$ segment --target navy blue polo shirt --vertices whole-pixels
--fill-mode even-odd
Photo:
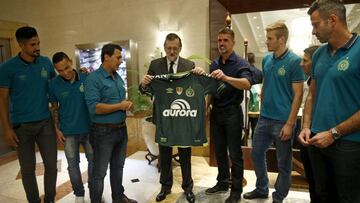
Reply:
[[[10,123],[20,123],[37,121],[49,118],[50,114],[48,102],[48,81],[56,75],[54,68],[51,62],[47,57],[41,56],[37,57],[32,63],[25,62],[19,55],[10,59],[3,64],[0,69],[0,87],[5,88],[9,88],[10,92],[10,106],[9,110],[10,114]]]
[[[213,61],[210,67],[210,73],[218,69],[221,69],[225,75],[236,78],[247,78],[252,85],[252,75],[249,69],[250,65],[247,61],[240,57],[234,52],[228,58],[223,64],[221,56]],[[213,98],[213,106],[216,108],[221,108],[229,106],[239,106],[243,99],[243,90],[237,89],[229,84],[225,83],[225,87],[222,92],[220,97]]]
[[[345,46],[339,49],[332,55],[331,47],[327,44],[321,47],[314,53],[313,58],[312,77],[316,82],[316,97],[315,99],[311,130],[316,133],[329,130],[347,119],[360,110],[360,96],[359,92],[360,82],[360,62],[359,58],[360,54],[360,40],[358,34],[353,34],[353,36]],[[356,131],[341,138],[341,139],[360,142],[360,131]]]
[[[87,78],[85,82],[85,97],[90,114],[91,121],[97,123],[121,123],[125,121],[126,117],[126,111],[121,110],[117,111],[107,114],[96,114],[96,105],[99,103],[112,104],[119,103],[125,99],[126,91],[124,82],[121,77],[118,73],[114,72],[114,80],[111,76],[101,65],[100,68],[90,74]]]
[[[301,58],[291,51],[287,50],[284,54],[276,58],[273,53],[266,55],[263,59],[262,63],[264,80],[263,89],[263,101],[261,105],[260,114],[265,117],[271,119],[282,121],[286,121],[291,111],[292,101],[293,103],[294,94],[292,86],[292,83],[304,82],[305,78],[303,70],[300,66]]]
[[[49,82],[49,99],[51,103],[58,103],[59,107],[59,113],[60,129],[63,133],[65,135],[83,134],[89,132],[90,120],[89,113],[86,104],[84,96],[84,92],[85,88],[84,85],[87,74],[79,73],[74,70],[76,73],[76,79],[72,82],[65,80],[59,75],[55,78]]]

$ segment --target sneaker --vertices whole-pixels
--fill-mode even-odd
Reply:
[[[75,203],[85,203],[85,201],[84,196],[76,196],[75,199]]]
[[[266,199],[268,198],[268,194],[265,194],[258,192],[256,189],[252,191],[244,194],[243,197],[245,199]]]
[[[220,184],[216,184],[214,187],[210,188],[209,188],[204,192],[209,195],[222,193],[226,193],[228,191],[228,187],[219,185]]]

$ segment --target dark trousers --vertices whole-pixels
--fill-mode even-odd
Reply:
[[[312,146],[309,147],[309,153],[314,175],[316,191],[321,203],[328,203],[332,202],[337,203],[356,203],[360,202],[360,142],[355,142],[343,140],[338,140],[328,147],[323,149]]]
[[[126,126],[121,128],[112,128],[103,126],[99,126],[93,125],[91,130],[90,137],[90,142],[93,148],[93,158],[94,162],[93,171],[93,183],[90,187],[90,197],[92,203],[100,203],[101,201],[104,185],[104,180],[108,167],[109,162],[110,164],[110,182],[112,193],[112,197],[113,201],[117,201],[124,197],[124,188],[122,184],[123,176],[123,169],[125,161],[127,144],[128,138]]]
[[[309,186],[309,190],[311,203],[319,203],[320,201],[317,195],[316,194],[315,181],[312,167],[311,163],[310,158],[308,147],[300,146],[299,145],[300,150],[300,154],[304,169],[306,178],[308,182]]]
[[[173,184],[172,162],[172,147],[170,147],[159,145],[160,161],[160,167],[161,171],[160,178],[160,182],[163,188],[170,191]],[[182,186],[183,190],[187,192],[192,190],[193,186],[193,182],[191,174],[191,147],[188,147],[184,148],[178,147],[178,152],[180,160],[181,171],[182,175]]]
[[[231,106],[219,109],[213,108],[211,114],[211,118],[210,123],[211,127],[212,141],[215,147],[215,152],[218,168],[218,173],[217,180],[220,185],[227,187],[230,177],[228,154],[228,150],[229,151],[231,162],[231,167],[232,193],[240,195],[242,192],[243,166],[243,158],[241,146],[241,142],[243,126],[243,117],[241,108],[236,106]]]
[[[43,161],[45,170],[44,177],[45,202],[53,201],[56,194],[57,165],[57,147],[54,126],[51,118],[36,122],[13,124],[13,128],[19,140],[17,151],[18,158],[21,170],[23,186],[25,190],[27,199],[30,203],[40,203],[39,192],[35,172],[36,166],[35,143],[37,144]]]

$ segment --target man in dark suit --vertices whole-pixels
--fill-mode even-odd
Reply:
[[[194,62],[188,60],[180,57],[179,54],[181,51],[182,45],[180,37],[173,33],[169,33],[166,37],[164,44],[164,49],[166,53],[166,57],[159,58],[152,61],[150,65],[147,73],[141,82],[140,87],[140,91],[144,90],[148,87],[155,75],[163,74],[176,73],[181,72],[188,71],[194,68],[195,66]],[[173,182],[173,177],[171,164],[172,158],[172,147],[170,147],[159,145],[160,161],[160,170],[161,168],[160,181],[161,185],[162,185],[160,193],[156,196],[156,201],[159,202],[165,199],[167,195],[171,193],[171,189]],[[180,160],[181,169],[183,182],[182,183],[182,187],[186,196],[187,202],[195,202],[195,196],[192,191],[193,185],[193,181],[191,175],[191,147],[178,147],[178,152]],[[157,116],[153,115],[153,120],[155,124],[156,122],[155,117]],[[154,105],[154,110],[156,107]]]

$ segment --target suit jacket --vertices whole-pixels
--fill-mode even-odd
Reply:
[[[161,57],[163,58],[159,58],[152,61],[149,67],[148,74],[151,75],[167,74],[168,72],[168,66],[166,57]],[[179,57],[177,68],[177,72],[181,72],[188,71],[194,68],[195,66],[194,62],[191,61],[183,58],[181,57]]]
[[[147,74],[150,75],[168,74],[168,66],[166,57],[161,57],[163,58],[154,59],[156,60],[151,61]],[[194,62],[190,61],[190,60],[179,57],[179,58],[177,66],[177,73],[181,72],[188,71],[194,68],[195,66]],[[155,111],[156,106],[153,106],[153,123],[157,123],[156,122],[154,118],[156,118]],[[141,86],[140,84],[139,90],[143,93],[144,91],[145,90],[141,88]]]

